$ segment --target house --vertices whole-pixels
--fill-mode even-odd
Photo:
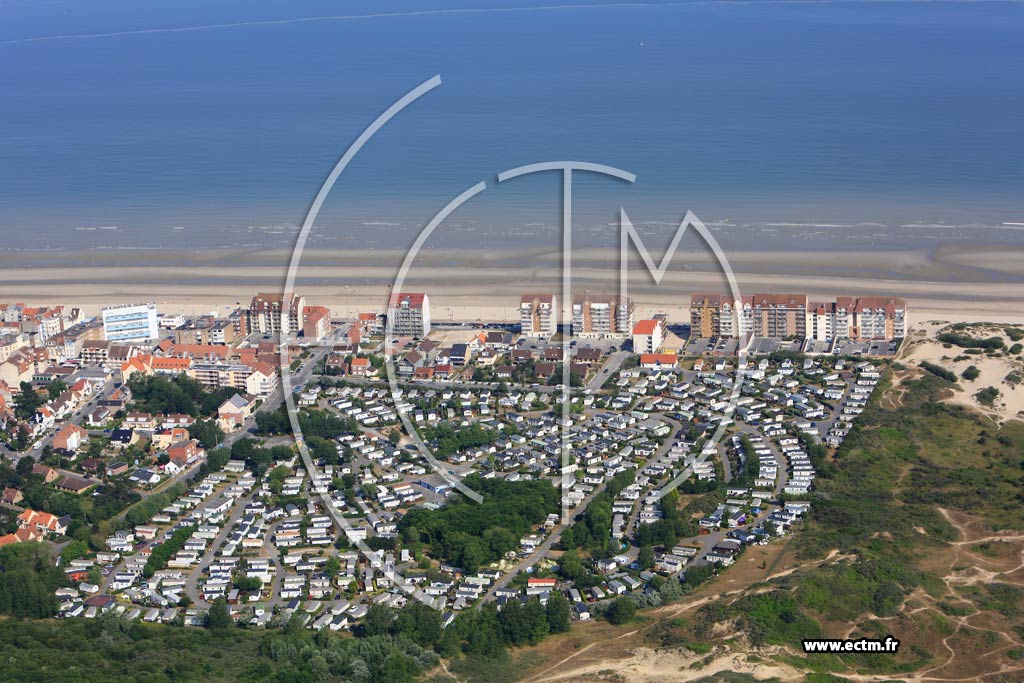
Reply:
[[[7,505],[11,506],[15,505],[23,500],[23,495],[21,491],[17,489],[8,487],[4,489],[2,496],[2,502]]]
[[[182,428],[186,429],[194,424],[195,418],[189,415],[177,413],[179,414],[169,414],[157,420],[158,427],[167,429]]]
[[[109,421],[112,415],[109,409],[101,406],[97,408],[88,415],[86,422],[89,427],[102,427]]]
[[[496,351],[503,352],[507,350],[511,345],[513,337],[513,333],[506,331],[490,331],[486,333],[485,342],[485,346]]]
[[[327,335],[330,326],[329,309],[323,306],[303,306],[303,338],[319,340]]]
[[[32,468],[32,474],[42,475],[44,483],[51,483],[57,479],[60,475],[56,470],[42,464],[36,463]]]
[[[640,320],[634,326],[632,332],[634,354],[657,354],[660,349],[665,337],[665,320],[662,316],[654,319]]]
[[[14,543],[34,542],[39,542],[43,540],[43,534],[33,528],[19,528],[13,533],[2,536],[0,536],[0,547]]]
[[[66,475],[54,482],[54,487],[59,490],[77,495],[81,495],[98,484],[98,481],[72,475]]]
[[[472,349],[468,344],[462,343],[452,344],[450,358],[451,364],[458,367],[464,366],[468,363],[472,356]]]
[[[406,356],[399,361],[397,371],[399,374],[410,375],[414,373],[417,367],[418,368],[424,365],[424,358],[420,352],[414,350],[409,352]]]
[[[199,445],[198,441],[193,439],[186,442],[180,442],[168,448],[167,452],[170,462],[183,469],[193,464],[206,455],[205,452]]]
[[[121,461],[117,461],[109,464],[106,468],[106,477],[112,477],[122,475],[128,471],[128,463]]]
[[[131,412],[126,415],[123,425],[134,430],[148,431],[152,431],[156,428],[157,420],[154,416],[148,413],[138,412]]]
[[[140,441],[139,433],[132,429],[120,428],[114,430],[110,436],[110,445],[115,448],[126,448]]]
[[[131,474],[129,478],[130,481],[138,485],[153,485],[159,483],[162,477],[159,473],[147,469],[141,468]]]
[[[80,467],[85,472],[96,473],[104,469],[105,462],[102,458],[90,457],[82,461]]]
[[[645,353],[640,355],[640,366],[645,369],[653,369],[674,368],[678,362],[678,358],[675,354],[667,353]]]
[[[18,521],[19,527],[27,529],[34,529],[42,533],[50,533],[62,535],[67,531],[67,527],[70,521],[70,516],[58,517],[50,513],[26,509],[18,517]]]
[[[152,441],[154,448],[159,449],[165,449],[178,442],[183,441],[188,439],[189,433],[186,428],[177,427],[173,428],[162,429],[153,434]]]
[[[78,449],[88,437],[87,432],[76,424],[70,423],[63,426],[54,437],[53,442],[54,449],[70,452],[76,452]],[[45,405],[40,411],[46,409]]]
[[[556,367],[555,363],[545,362],[537,362],[534,367],[534,373],[537,378],[542,379],[546,379],[555,373]]]
[[[255,398],[249,395],[235,394],[218,407],[218,423],[224,430],[229,431],[241,427],[247,419],[251,417],[255,403]]]
[[[367,358],[360,358],[353,358],[350,364],[349,372],[352,376],[359,377],[365,377],[369,375],[373,369],[369,359]]]

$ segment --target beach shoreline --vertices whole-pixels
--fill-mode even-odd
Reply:
[[[1024,250],[979,249],[939,254],[912,251],[875,254],[853,253],[745,252],[727,255],[742,293],[807,293],[813,299],[839,296],[896,296],[908,299],[912,322],[931,320],[1024,322]],[[256,291],[283,291],[289,254],[286,250],[236,252],[227,260],[223,254],[195,253],[186,258],[168,257],[166,266],[135,266],[131,254],[110,255],[90,265],[57,265],[50,267],[20,267],[8,254],[0,258],[0,301],[81,307],[91,316],[108,304],[154,301],[162,313],[194,315],[216,312],[221,315],[247,304]],[[561,292],[561,256],[556,250],[526,250],[497,254],[462,251],[424,252],[412,265],[402,288],[430,293],[434,320],[516,322],[521,292]],[[295,291],[304,294],[310,303],[329,306],[334,317],[351,318],[363,311],[383,311],[403,255],[401,251],[318,251],[305,253],[295,278]],[[689,295],[694,292],[727,291],[727,282],[705,252],[680,253],[657,287],[635,255],[630,264],[629,294],[635,299],[639,316],[665,312],[673,322],[688,322]],[[617,251],[613,250],[580,250],[574,253],[573,291],[618,292]]]

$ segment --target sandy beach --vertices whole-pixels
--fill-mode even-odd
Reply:
[[[742,293],[773,292],[806,292],[814,298],[841,295],[894,295],[908,298],[913,320],[988,321],[1024,322],[1024,249],[975,249],[971,250],[875,252],[744,252],[727,254]],[[207,252],[159,252],[159,262],[146,261],[154,255],[128,252],[91,252],[88,259],[59,254],[47,255],[47,266],[24,267],[12,253],[0,255],[0,301],[81,306],[90,314],[106,304],[153,300],[164,313],[223,313],[248,302],[254,292],[282,290],[291,254],[284,250],[215,250]],[[531,291],[561,291],[561,253],[552,250],[480,251],[425,252],[413,263],[403,288],[429,292],[435,320],[518,320],[518,294]],[[334,316],[349,317],[361,311],[382,310],[405,253],[398,251],[320,251],[305,252],[296,271],[296,288],[311,302],[329,306]],[[692,291],[725,291],[727,283],[706,251],[678,252],[660,285],[655,286],[637,257],[630,264],[630,290],[641,315],[664,311],[675,321],[683,321]],[[573,292],[617,292],[618,250],[586,250],[574,251],[572,272]]]
[[[813,297],[881,295],[900,296],[910,300],[911,320],[1024,322],[1024,249],[981,248],[871,252],[743,252],[726,254],[742,293],[806,292]],[[0,254],[0,300],[81,306],[93,314],[104,304],[156,300],[162,312],[221,313],[248,302],[254,292],[283,290],[291,254],[286,250],[215,250],[144,253],[112,251],[46,254],[45,266],[24,266],[42,261],[38,254],[31,258],[10,253]],[[520,292],[561,292],[562,254],[549,250],[487,251],[424,251],[412,265],[404,288],[429,292],[435,320],[515,322]],[[364,310],[382,310],[405,253],[398,251],[342,251],[308,250],[298,262],[295,289],[313,303],[329,305],[336,316],[347,317]],[[641,314],[666,311],[674,321],[684,322],[691,292],[726,290],[726,281],[708,251],[683,245],[661,283],[655,286],[635,252],[630,263],[630,292]],[[572,291],[617,292],[618,250],[585,249],[572,252]]]

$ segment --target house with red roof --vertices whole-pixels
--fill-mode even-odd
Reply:
[[[54,449],[71,453],[76,453],[84,444],[88,439],[88,432],[76,424],[69,423],[64,425],[57,433],[54,437],[52,444]]]

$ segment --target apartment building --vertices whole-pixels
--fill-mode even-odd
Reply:
[[[714,294],[699,293],[692,295],[690,308],[691,337],[737,337],[749,334],[760,337],[787,338],[811,338],[822,342],[844,337],[855,340],[891,340],[904,337],[907,330],[907,301],[896,297],[839,297],[834,301],[810,302],[804,294],[758,294],[735,301],[729,296]]]
[[[250,332],[254,332],[264,335],[272,335],[281,333],[290,334],[297,334],[302,328],[303,321],[302,314],[305,307],[305,300],[303,296],[292,293],[286,302],[283,294],[271,293],[257,293],[251,300],[248,317],[248,327]],[[282,330],[282,321],[284,325]]]
[[[27,346],[28,342],[27,335],[21,333],[15,332],[0,335],[0,363],[4,362],[16,352]]]
[[[572,307],[572,335],[585,338],[619,337],[624,338],[631,334],[633,327],[634,304],[630,298],[623,299],[616,295],[593,295],[588,292],[582,295],[574,296]]]
[[[202,317],[185,326],[174,329],[174,338],[175,344],[203,345],[233,345],[236,340],[237,327],[234,321],[229,319],[221,319],[210,317]]]
[[[323,306],[305,306],[303,310],[303,337],[307,339],[318,340],[323,339],[330,332],[330,312],[328,308]]]
[[[102,308],[101,315],[105,340],[127,343],[145,343],[158,338],[159,334],[158,316],[155,303],[150,302],[138,304],[126,304]]]
[[[691,296],[690,314],[691,318],[691,336],[707,338],[718,336],[727,337],[737,337],[753,333],[753,297],[744,297],[736,302],[731,296],[711,293],[696,293]]]
[[[207,363],[192,363],[188,374],[205,386],[213,388],[232,388],[254,396],[265,397],[271,394],[277,388],[279,379],[275,368],[264,362],[250,364],[240,363],[206,362]]]
[[[782,338],[805,338],[808,306],[808,296],[804,294],[757,294],[752,298],[753,334],[759,337]]]
[[[657,354],[664,341],[667,330],[667,319],[663,316],[658,316],[652,319],[638,321],[634,326],[632,331],[633,351],[638,354]]]
[[[391,331],[394,336],[403,337],[425,337],[430,333],[431,323],[429,297],[424,293],[400,292],[393,293],[389,301],[388,314],[388,321],[391,326]]]
[[[897,297],[839,297],[833,302],[820,302],[812,304],[808,314],[808,336],[817,340],[829,340],[842,337],[858,340],[893,340],[905,337],[907,329],[907,301]]]
[[[557,298],[552,294],[525,294],[521,296],[520,311],[521,335],[529,337],[548,339],[556,334],[558,317],[557,308]]]
[[[368,312],[363,312],[358,315],[358,323],[363,334],[368,337],[381,336],[384,334],[385,324],[385,316],[378,313]]]

